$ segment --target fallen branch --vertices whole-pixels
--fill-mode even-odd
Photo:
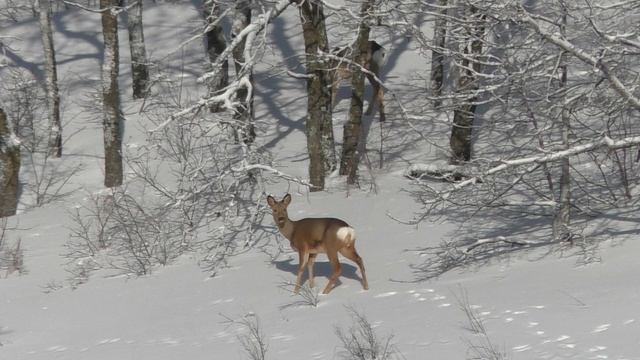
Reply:
[[[588,152],[601,148],[605,148],[612,150],[635,146],[640,144],[640,136],[630,137],[624,138],[619,140],[615,140],[605,135],[600,140],[585,144],[572,147],[564,150],[543,155],[510,160],[502,160],[500,165],[493,167],[486,171],[484,175],[472,177],[466,180],[457,183],[442,197],[445,198],[454,191],[462,188],[482,181],[482,177],[496,174],[511,168],[533,164],[542,164],[556,161]]]
[[[521,240],[512,240],[507,238],[503,236],[499,236],[495,238],[478,239],[470,245],[466,245],[466,249],[462,250],[465,255],[469,253],[473,250],[478,247],[490,244],[504,243],[507,244],[522,246],[531,245],[535,244],[529,241]]]

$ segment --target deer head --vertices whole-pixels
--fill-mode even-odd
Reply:
[[[288,220],[289,221],[288,215],[287,208],[291,201],[291,194],[286,194],[281,201],[278,201],[273,197],[269,195],[267,198],[267,202],[269,206],[270,206],[272,210],[272,214],[275,222],[279,228],[283,228]]]

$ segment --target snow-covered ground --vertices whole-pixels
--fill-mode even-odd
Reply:
[[[357,246],[367,268],[370,290],[362,291],[355,265],[344,261],[341,283],[315,307],[298,303],[300,298],[283,289],[281,284],[294,281],[298,258],[281,236],[276,239],[287,252],[274,260],[264,248],[252,250],[230,259],[230,265],[211,279],[199,266],[196,256],[184,256],[175,263],[140,278],[94,274],[88,282],[74,289],[68,285],[63,254],[71,223],[68,212],[85,201],[86,193],[102,190],[100,113],[87,112],[81,101],[97,84],[102,43],[98,15],[76,10],[59,13],[55,18],[55,37],[63,97],[66,141],[63,162],[82,164],[82,169],[69,186],[85,189],[41,208],[28,208],[24,198],[21,213],[11,220],[10,240],[22,239],[26,272],[0,279],[0,359],[91,359],[246,359],[239,337],[247,331],[227,319],[259,319],[268,346],[267,359],[338,359],[342,347],[334,329],[351,325],[348,306],[365,314],[381,338],[393,334],[392,342],[405,359],[462,359],[470,357],[470,343],[482,344],[483,339],[468,330],[468,319],[460,305],[467,297],[469,307],[481,317],[492,342],[512,359],[640,359],[640,261],[640,244],[624,238],[624,226],[633,227],[634,222],[599,220],[598,226],[620,229],[620,234],[602,242],[596,252],[601,261],[577,267],[575,257],[547,249],[535,249],[495,259],[478,266],[452,271],[429,281],[417,281],[413,266],[425,260],[416,249],[435,245],[455,232],[455,224],[426,222],[417,227],[402,225],[387,215],[409,219],[419,207],[406,190],[410,185],[401,173],[410,163],[437,158],[437,151],[422,143],[419,136],[399,120],[380,127],[376,121],[370,126],[370,148],[376,148],[382,134],[386,153],[385,167],[366,172],[366,186],[347,191],[340,179],[332,178],[327,192],[307,193],[304,187],[282,183],[268,190],[279,198],[289,191],[294,197],[289,213],[292,218],[329,215],[347,220],[358,232]],[[265,64],[256,75],[259,82],[256,103],[260,143],[272,153],[279,170],[304,178],[307,170],[304,130],[304,83],[285,74],[269,76]],[[171,54],[200,24],[194,3],[177,4],[149,4],[145,10],[145,35],[151,59],[163,59],[164,65],[185,70],[185,86],[193,85],[205,62],[201,43],[197,42]],[[15,35],[8,59],[42,78],[42,61],[38,21],[28,20],[0,29],[0,36]],[[268,39],[276,45],[262,63],[296,65],[290,56],[303,53],[298,14],[290,8],[270,28]],[[387,37],[385,43],[392,55],[385,74],[389,87],[400,93],[411,91],[407,79],[428,65],[414,52],[408,39]],[[134,114],[138,104],[129,102],[128,42],[125,29],[121,26],[121,75],[125,113]],[[132,145],[142,141],[143,120],[129,115],[124,142]],[[325,256],[320,256],[316,266],[317,286],[322,287],[331,270]],[[343,110],[334,123],[337,138],[341,138]],[[344,98],[338,109],[344,110],[348,101]]]

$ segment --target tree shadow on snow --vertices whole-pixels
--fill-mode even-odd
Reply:
[[[304,81],[280,75],[276,76],[272,74],[256,73],[256,82],[260,85],[256,87],[256,98],[260,99],[261,107],[267,107],[262,112],[260,117],[265,116],[277,118],[277,135],[262,146],[265,148],[271,148],[291,133],[296,130],[304,132],[306,115],[297,119],[293,119],[287,113],[287,109],[296,109],[298,101],[304,101],[306,97],[306,85]],[[293,47],[290,43],[286,32],[285,23],[281,18],[276,18],[272,23],[270,29],[270,39],[275,42],[274,51],[280,51],[280,56],[284,61],[286,68],[295,72],[304,73],[304,67],[300,62]],[[286,98],[283,104],[276,99],[284,93],[291,94],[297,94],[293,97]]]

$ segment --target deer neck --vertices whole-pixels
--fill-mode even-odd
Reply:
[[[282,224],[278,224],[278,226],[279,230],[284,237],[290,240],[292,239],[293,232],[294,232],[295,223],[296,222],[291,220],[287,217],[286,221]]]

